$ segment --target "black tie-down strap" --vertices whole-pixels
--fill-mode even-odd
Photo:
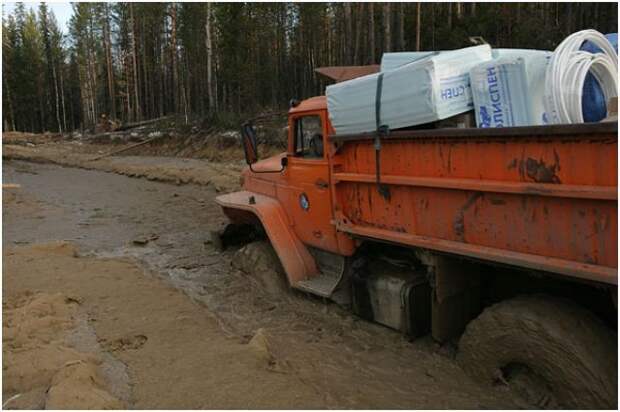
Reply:
[[[376,180],[378,193],[387,200],[390,200],[390,192],[389,187],[381,183],[381,165],[380,161],[381,145],[381,138],[389,134],[389,127],[386,125],[381,125],[381,120],[380,116],[382,91],[383,73],[378,74],[375,104],[376,126],[376,134],[374,142],[376,169]]]

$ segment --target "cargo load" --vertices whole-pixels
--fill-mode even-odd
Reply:
[[[585,80],[582,97],[582,113],[585,122],[596,122],[600,121],[606,117],[608,113],[607,103],[601,86],[592,73],[588,73]],[[581,50],[587,51],[591,53],[601,53],[602,50],[591,42],[587,41],[582,45]],[[617,33],[610,33],[605,36],[617,53],[618,49],[617,42]]]
[[[589,107],[584,107],[584,92],[587,77],[592,74],[600,87],[605,105],[612,98],[618,96],[618,55],[610,40],[597,30],[588,29],[576,32],[566,37],[554,51],[546,70],[544,103],[549,123],[556,124],[583,123],[588,120],[583,116]],[[601,52],[593,53],[583,49],[584,43],[600,49]]]
[[[390,71],[370,75],[328,86],[326,90],[328,109],[330,120],[337,134],[372,132],[383,126],[394,129],[424,124],[447,118],[473,109],[473,102],[470,87],[469,71],[473,67],[492,58],[490,45],[481,45],[453,51],[444,52],[425,57]]]
[[[471,69],[470,74],[472,92],[477,126],[482,128],[491,127],[507,127],[546,124],[546,119],[544,105],[544,96],[545,74],[547,65],[552,53],[547,51],[516,49],[498,49],[493,51],[494,59],[480,64]]]
[[[380,67],[380,71],[390,71],[402,66],[432,55],[443,53],[442,51],[419,51],[415,52],[389,52],[383,54]],[[498,49],[492,49],[492,57],[494,58],[514,56],[520,49],[512,49],[500,48]]]
[[[381,72],[394,70],[406,64],[408,64],[423,58],[431,56],[441,52],[425,51],[420,51],[418,52],[396,52],[384,53],[382,57],[380,69]]]

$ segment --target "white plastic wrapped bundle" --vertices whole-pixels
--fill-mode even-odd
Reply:
[[[417,52],[389,52],[382,55],[380,70],[382,72],[396,69],[404,65],[435,54],[444,53],[441,51],[421,51]],[[509,57],[517,57],[524,49],[510,49],[501,48],[497,49],[492,49],[492,58]]]
[[[421,52],[400,52],[384,53],[381,62],[380,71],[390,71],[402,66],[413,62],[418,60],[438,53],[439,52],[426,51]]]
[[[582,30],[567,37],[555,50],[546,71],[545,90],[545,105],[550,123],[558,124],[575,123],[583,123],[582,95],[586,76],[591,73],[599,84],[606,103],[610,98],[618,96],[618,56],[616,51],[609,41],[602,34],[595,30]],[[594,54],[580,49],[586,40],[603,52]]]
[[[504,48],[493,48],[492,51],[492,56],[494,59],[501,58],[517,58],[521,57],[526,59],[531,56],[536,56],[542,53],[551,53],[551,51],[544,50],[528,49]]]
[[[391,71],[374,74],[329,86],[326,90],[330,120],[337,134],[359,133],[375,131],[377,127],[376,111],[377,107],[377,87],[379,76],[383,76],[380,103],[380,125],[394,129],[427,123],[453,116],[474,109],[470,88],[469,71],[473,66],[491,59],[491,49],[487,44],[443,53],[424,58]]]
[[[470,72],[471,85],[478,127],[507,127],[546,124],[544,101],[545,71],[552,53],[547,51],[515,49],[497,49],[492,52],[498,58],[476,65]]]

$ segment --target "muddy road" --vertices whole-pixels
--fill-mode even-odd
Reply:
[[[83,299],[86,318],[101,341],[125,319],[137,336],[144,336],[145,343],[120,354],[108,345],[98,348],[126,366],[130,393],[123,401],[127,408],[228,408],[232,407],[291,408],[465,408],[516,408],[525,406],[513,398],[505,387],[482,388],[471,381],[453,361],[454,347],[440,347],[428,337],[410,343],[397,332],[359,319],[331,303],[292,291],[275,296],[231,263],[245,257],[236,250],[218,251],[210,240],[209,231],[222,227],[227,220],[215,203],[216,189],[212,186],[166,184],[110,173],[17,161],[3,162],[3,181],[20,184],[22,188],[4,193],[3,212],[3,251],[14,255],[14,272],[24,271],[23,277],[13,276],[3,289],[3,303],[14,294],[39,291],[58,293],[69,290]],[[66,257],[50,259],[49,269],[68,285],[49,281],[45,254],[28,248],[59,241],[76,248],[79,264]],[[269,354],[265,364],[252,362],[241,348],[258,344]],[[132,314],[143,316],[157,312],[160,323],[130,321]],[[118,261],[134,268],[101,269],[96,262]],[[98,276],[96,286],[88,278],[100,269],[104,273],[114,272],[116,277]],[[69,273],[73,264],[80,268],[81,278]],[[30,273],[22,268],[33,265]],[[123,282],[120,293],[116,282]]]

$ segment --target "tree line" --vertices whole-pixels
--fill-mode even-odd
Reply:
[[[494,47],[532,48],[553,50],[565,36],[580,29],[593,28],[605,33],[617,31],[617,3],[128,3],[113,3],[74,3],[72,16],[65,34],[45,2],[30,10],[21,2],[2,21],[3,130],[64,132],[91,128],[104,117],[122,122],[132,122],[172,115],[178,116],[187,122],[196,119],[213,122],[285,106],[290,99],[322,94],[328,81],[315,73],[315,67],[378,64],[386,51],[445,50],[472,45],[471,36],[480,36]]]

